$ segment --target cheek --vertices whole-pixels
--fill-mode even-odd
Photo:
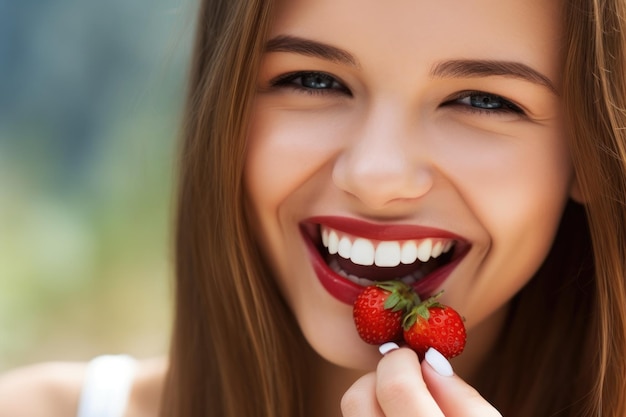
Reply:
[[[251,197],[257,211],[270,211],[276,214],[281,205],[290,197],[297,194],[314,174],[328,166],[341,145],[337,139],[340,131],[321,115],[319,121],[308,115],[306,121],[299,117],[297,112],[289,112],[279,109],[274,109],[261,101],[254,114],[248,136],[248,145],[245,175],[247,191]]]
[[[494,133],[459,131],[447,132],[447,136],[441,141],[447,145],[438,149],[446,174],[457,187],[458,192],[486,229],[496,236],[507,233],[509,239],[522,238],[524,228],[546,229],[547,234],[556,227],[569,194],[573,173],[567,145],[560,124],[555,121],[551,127],[529,124]]]
[[[459,189],[465,201],[487,233],[488,239],[477,244],[476,250],[481,252],[484,261],[472,285],[471,295],[465,300],[471,311],[480,311],[479,316],[489,314],[487,310],[503,304],[531,279],[543,262],[551,247],[567,201],[573,172],[564,140],[556,136],[545,135],[523,137],[519,141],[486,150],[481,155],[476,154],[472,170],[468,164],[457,160]]]
[[[481,202],[483,211],[487,214],[486,218],[493,224],[492,229],[496,234],[499,230],[518,230],[508,238],[515,240],[516,235],[520,240],[532,230],[537,231],[539,235],[545,234],[550,237],[558,225],[569,191],[572,175],[572,168],[566,156],[568,151],[559,146],[548,146],[522,150],[502,158],[499,169],[493,174],[482,179],[486,189],[484,200]],[[541,235],[536,241],[541,241]]]
[[[285,296],[290,303],[301,298],[306,286],[299,281],[294,281],[293,276],[303,276],[302,269],[308,260],[308,255],[300,237],[299,224],[301,220],[309,215],[310,209],[319,193],[315,192],[317,184],[312,178],[324,167],[333,151],[320,137],[326,137],[314,129],[304,128],[303,123],[294,115],[275,110],[265,103],[253,115],[248,136],[248,145],[244,175],[246,191],[251,203],[249,208],[254,215],[256,232],[262,248],[270,263]]]
[[[281,290],[292,310],[304,335],[315,351],[330,362],[354,369],[373,369],[379,357],[376,347],[369,347],[360,340],[354,326],[350,307],[336,301],[321,288],[308,265],[308,255],[303,247],[297,243],[299,233],[297,226],[299,219],[293,216],[306,216],[311,207],[316,205],[315,199],[319,198],[326,180],[330,180],[332,162],[342,146],[339,139],[348,137],[340,128],[324,123],[305,123],[294,114],[284,117],[265,108],[253,117],[248,137],[248,150],[245,173],[245,185],[256,220],[256,233],[271,264]]]
[[[244,175],[245,188],[250,202],[249,208],[255,219],[253,226],[263,251],[270,261],[274,273],[280,277],[286,275],[285,256],[283,256],[286,246],[283,231],[279,223],[279,215],[281,204],[297,186],[297,179],[298,167],[303,162],[299,152],[290,140],[291,130],[282,126],[278,130],[278,121],[265,111],[254,111],[247,138],[248,142]],[[283,282],[279,282],[283,288]]]

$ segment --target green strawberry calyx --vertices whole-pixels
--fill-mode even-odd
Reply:
[[[405,330],[409,329],[417,322],[418,318],[425,320],[428,320],[430,317],[430,308],[438,307],[441,308],[445,307],[440,303],[437,300],[443,292],[443,290],[423,301],[418,303],[412,307],[404,317],[402,325]]]
[[[403,311],[407,314],[416,305],[418,305],[421,301],[417,293],[408,285],[400,281],[383,281],[374,285],[379,288],[390,293],[384,304],[384,309],[390,310],[393,312]]]

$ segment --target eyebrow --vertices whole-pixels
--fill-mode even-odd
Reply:
[[[482,60],[451,60],[441,62],[435,65],[431,70],[430,74],[432,77],[447,78],[469,78],[489,76],[498,76],[514,78],[540,85],[547,88],[556,95],[559,95],[558,91],[553,82],[548,77],[529,66],[520,62],[508,61]]]
[[[540,85],[549,89],[552,93],[559,95],[558,91],[553,82],[546,76],[529,66],[519,62],[512,61],[459,59],[443,61],[434,65],[430,72],[430,77],[445,78],[475,78],[489,76],[498,76],[514,78]],[[279,35],[269,40],[265,46],[265,52],[289,52],[319,58],[337,63],[349,65],[355,67],[360,67],[358,60],[350,53],[340,48],[320,42],[290,35]]]
[[[315,57],[342,64],[346,64],[351,66],[358,67],[358,62],[353,55],[342,49],[323,43],[298,37],[285,35],[281,35],[271,39],[266,43],[265,52],[290,52]]]

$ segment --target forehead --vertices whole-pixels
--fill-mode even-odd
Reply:
[[[287,34],[310,39],[339,47],[348,51],[360,62],[379,65],[383,62],[389,66],[422,66],[426,63],[452,59],[492,59],[523,62],[534,67],[557,81],[561,72],[562,18],[562,1],[544,0],[371,0],[279,0],[270,37]]]

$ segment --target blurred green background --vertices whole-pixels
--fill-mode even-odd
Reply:
[[[166,352],[170,328],[172,259],[171,242],[177,138],[196,3],[192,0],[0,0],[0,371],[34,362],[53,360],[85,360],[102,353],[129,353],[143,358]]]

